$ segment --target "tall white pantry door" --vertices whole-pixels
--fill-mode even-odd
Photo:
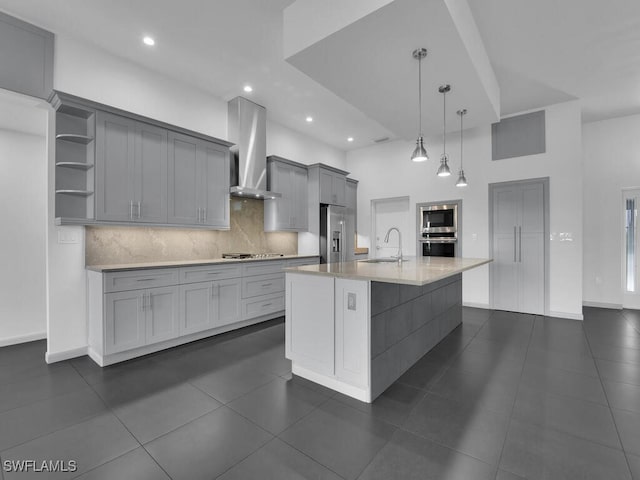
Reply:
[[[545,300],[545,181],[533,181],[531,182],[516,182],[492,187],[493,236],[492,243],[494,261],[492,265],[492,303],[494,309],[544,315]]]

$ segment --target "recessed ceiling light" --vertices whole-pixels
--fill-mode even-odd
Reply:
[[[249,85],[245,85],[243,88],[244,91],[248,93],[252,92],[253,90],[253,88]]]
[[[148,36],[145,36],[143,39],[143,43],[146,45],[151,46],[155,45],[155,41],[152,37]]]
[[[349,142],[353,142],[354,140],[354,138],[352,137],[348,137],[347,140]]]
[[[310,123],[313,122],[313,117],[309,116],[306,117],[306,122]]]

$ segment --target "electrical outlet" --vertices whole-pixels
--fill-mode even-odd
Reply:
[[[356,294],[354,293],[348,293],[348,307],[347,305],[348,310],[352,310],[355,311],[356,309]]]

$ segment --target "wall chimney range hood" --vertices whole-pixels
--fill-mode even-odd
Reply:
[[[266,148],[266,109],[245,98],[238,96],[228,102],[228,140],[235,144],[231,149],[231,183],[230,192],[233,196],[263,199],[271,199],[281,197],[280,193],[267,191]]]

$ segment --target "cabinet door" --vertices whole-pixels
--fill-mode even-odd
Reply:
[[[303,168],[294,167],[291,172],[291,183],[293,191],[292,195],[291,216],[291,224],[293,229],[299,231],[308,231],[308,177],[307,170]]]
[[[337,378],[353,385],[364,387],[369,386],[369,366],[371,359],[369,336],[370,317],[369,312],[369,289],[367,281],[336,278],[335,283],[335,373]]]
[[[195,225],[200,224],[202,204],[200,206],[198,196],[201,189],[203,180],[199,177],[201,173],[199,165],[200,158],[198,154],[198,139],[177,133],[169,132],[168,182],[169,186],[168,199],[168,223],[177,224]]]
[[[137,290],[105,294],[105,319],[104,323],[105,333],[105,354],[111,354],[139,347],[145,345],[145,313],[144,290]]]
[[[99,220],[128,222],[133,220],[134,212],[134,170],[136,122],[126,118],[102,112],[97,112],[96,120],[96,219]]]
[[[334,204],[333,179],[333,173],[322,169],[321,168],[319,174],[320,196],[320,203],[325,204]]]
[[[203,282],[180,286],[180,324],[179,331],[180,335],[184,335],[194,333],[213,328],[215,316],[213,298],[213,284],[210,282]]]
[[[134,220],[141,222],[154,223],[167,223],[167,130],[142,123],[138,123],[136,139],[134,178],[134,193],[135,211]]]
[[[203,209],[201,215],[201,223],[211,226],[223,228],[229,228],[230,224],[229,215],[229,202],[230,170],[228,149],[208,142],[199,142],[198,148],[199,166],[202,172],[200,176],[203,182],[200,186],[200,205]]]
[[[544,187],[542,183],[526,184],[521,187],[521,205],[520,222],[518,234],[519,294],[519,312],[544,315],[544,286],[545,282],[544,275]]]
[[[242,279],[238,278],[234,279],[217,281],[213,283],[215,311],[214,322],[214,327],[218,327],[234,323],[241,320],[241,303]]]
[[[516,185],[495,189],[493,199],[493,250],[494,261],[491,266],[493,282],[492,288],[493,308],[501,310],[518,311],[518,265],[517,261],[518,247],[518,236],[519,212],[521,208],[521,193]]]
[[[271,179],[270,185],[271,190],[281,194],[280,198],[273,199],[270,203],[275,209],[273,216],[273,227],[269,230],[274,230],[279,231],[291,229],[292,204],[293,200],[293,190],[291,182],[292,166],[283,163],[273,162],[270,169]],[[267,208],[267,203],[264,207]]]
[[[341,206],[346,206],[346,179],[344,175],[334,173],[332,179],[332,192],[333,204]]]
[[[348,261],[355,260],[355,240],[357,216],[357,183],[351,182],[346,182],[346,223],[345,232],[346,238],[344,239],[346,251],[346,257]]]
[[[146,344],[150,344],[179,337],[179,292],[177,286],[150,289],[147,291],[146,326]]]

